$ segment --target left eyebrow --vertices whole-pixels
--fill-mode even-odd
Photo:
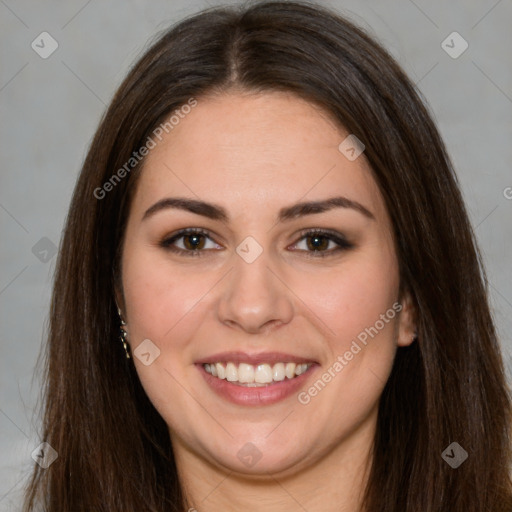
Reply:
[[[279,213],[278,220],[280,222],[297,218],[302,216],[321,213],[336,208],[348,208],[353,209],[371,219],[375,220],[375,216],[368,209],[358,202],[342,196],[338,196],[324,200],[298,203],[289,207],[281,209]]]
[[[279,210],[277,221],[280,222],[288,221],[303,216],[321,213],[336,208],[349,208],[357,211],[370,219],[375,220],[375,216],[364,206],[358,202],[342,196],[337,196],[325,200],[305,202],[298,203],[291,206],[285,207]],[[167,209],[180,209],[215,220],[225,223],[229,222],[229,216],[226,210],[222,207],[218,205],[188,198],[170,197],[160,200],[151,206],[144,214],[142,220],[144,220],[158,212]]]

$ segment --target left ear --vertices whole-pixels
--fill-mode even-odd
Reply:
[[[398,320],[397,345],[402,347],[411,345],[417,334],[417,328],[416,321],[417,315],[416,310],[411,297],[411,295],[408,291],[403,293],[402,299],[400,302],[402,306]]]

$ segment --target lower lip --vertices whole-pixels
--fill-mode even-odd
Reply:
[[[304,373],[291,379],[285,378],[285,380],[279,382],[275,382],[259,387],[248,387],[235,384],[226,380],[214,377],[205,370],[202,364],[197,365],[197,366],[207,383],[217,394],[231,402],[240,405],[258,406],[269,405],[276,403],[287,398],[291,395],[298,392],[304,385],[306,380],[310,377],[318,365],[314,364]]]

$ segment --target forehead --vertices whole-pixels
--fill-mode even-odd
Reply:
[[[167,132],[146,157],[135,199],[136,207],[146,205],[168,195],[179,195],[224,203],[227,209],[242,212],[253,206],[281,206],[300,199],[316,200],[340,194],[372,207],[377,214],[385,213],[380,194],[364,155],[351,162],[337,147],[350,134],[320,108],[290,93],[276,92],[259,93],[232,93],[197,99],[197,105],[186,114]]]

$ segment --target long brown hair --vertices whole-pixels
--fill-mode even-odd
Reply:
[[[58,258],[49,324],[42,438],[58,452],[58,459],[46,470],[36,465],[27,490],[25,510],[30,512],[40,503],[49,512],[88,511],[186,511],[166,425],[143,391],[132,362],[126,359],[119,338],[119,322],[114,297],[113,271],[118,269],[121,244],[135,183],[143,166],[144,158],[118,180],[111,177],[145,144],[159,123],[191,99],[237,87],[247,91],[287,90],[322,107],[365,144],[365,154],[386,203],[393,224],[402,288],[410,291],[417,312],[418,338],[410,347],[398,349],[394,367],[381,397],[371,470],[363,508],[370,512],[507,512],[511,511],[510,448],[511,405],[499,345],[488,304],[486,277],[450,159],[430,115],[413,84],[384,49],[359,28],[336,13],[314,4],[290,2],[264,2],[229,8],[213,8],[195,15],[164,32],[135,64],[113,98],[94,137],[74,191]],[[443,451],[455,441],[468,452],[468,459],[455,470],[442,457]]]

